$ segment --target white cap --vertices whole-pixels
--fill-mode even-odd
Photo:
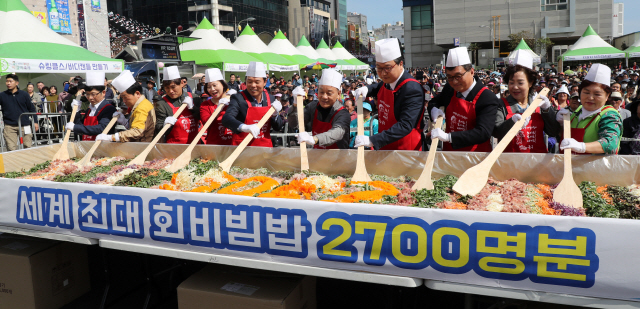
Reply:
[[[205,72],[205,83],[211,83],[209,82],[224,80],[224,78],[219,68],[213,68],[211,69],[207,69]]]
[[[86,86],[104,86],[105,84],[105,73],[103,72],[91,71],[86,73]]]
[[[556,94],[562,93],[566,93],[569,97],[570,94],[567,87],[565,86],[567,85],[562,85],[558,91],[557,90]]]
[[[170,67],[164,67],[163,70],[163,80],[173,80],[181,78],[179,70],[180,69],[176,66],[172,66]]]
[[[249,77],[263,78],[267,78],[266,69],[266,67],[264,63],[260,62],[252,62],[254,61],[250,62],[248,68],[246,72],[246,76]]]
[[[464,65],[469,64],[471,64],[471,61],[469,57],[468,51],[466,47],[458,47],[456,48],[450,49],[448,55],[446,65],[446,67],[455,67]]]
[[[533,58],[530,53],[524,50],[517,50],[515,55],[514,64],[514,65],[518,65],[531,69],[533,69]]]
[[[399,43],[397,38],[388,38],[390,39],[385,39],[377,41],[375,43],[376,62],[383,63],[387,62],[392,61],[402,56]]]
[[[600,83],[607,86],[611,86],[611,70],[608,66],[598,63],[594,63],[589,70],[584,80],[588,80],[594,82]]]
[[[124,92],[137,82],[136,81],[132,74],[129,70],[125,70],[117,77],[112,81],[112,84],[120,93]]]
[[[319,84],[320,86],[324,85],[331,86],[335,88],[340,89],[342,82],[342,77],[343,77],[341,73],[335,70],[331,69],[323,69],[321,79],[319,80]]]

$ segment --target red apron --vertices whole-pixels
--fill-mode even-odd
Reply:
[[[584,136],[586,132],[586,130],[600,114],[604,111],[608,109],[613,109],[613,107],[611,106],[605,106],[599,113],[594,115],[592,119],[589,122],[584,128],[571,128],[571,138],[572,138],[579,142],[584,142]],[[579,114],[575,113],[574,114],[571,118],[571,124],[575,118],[579,116]],[[572,152],[573,154],[580,155],[588,154],[590,153],[586,153],[580,154],[581,153]]]
[[[231,145],[232,136],[233,132],[222,125],[222,119],[226,111],[227,107],[225,106],[218,115],[216,119],[212,122],[207,131],[206,136],[205,144],[212,145]],[[209,109],[209,115],[211,116],[217,107],[210,99],[204,102],[201,109]],[[203,116],[203,122],[209,121],[207,119],[205,120]]]
[[[185,108],[179,116],[175,124],[166,138],[166,143],[181,144],[190,144],[194,140],[198,133],[198,123],[194,120],[193,115],[190,110]],[[179,107],[176,107],[172,104],[167,96],[164,96],[163,98],[172,110],[174,114],[179,110]],[[190,97],[191,97],[191,93],[187,93]]]
[[[324,122],[317,119],[317,108],[315,111],[313,120],[312,125],[312,133],[314,137],[318,134],[324,133],[328,131],[332,128],[332,123],[333,119],[338,112],[344,109],[344,107],[337,110],[328,122]],[[314,145],[314,149],[338,149],[337,142],[333,144],[328,146],[321,146],[317,144]]]
[[[394,110],[395,106],[395,102],[394,95],[402,86],[408,82],[413,82],[420,83],[414,79],[406,79],[395,87],[396,90],[390,90],[386,88],[384,84],[379,91],[377,96],[378,100],[378,109],[379,133],[387,130],[397,123]],[[422,136],[420,126],[422,122],[418,121],[417,125],[409,134],[402,138],[381,148],[381,150],[422,150]],[[422,115],[424,111],[424,107],[420,114]]]
[[[267,107],[253,107],[244,90],[241,94],[245,99],[248,106],[246,118],[244,123],[248,125],[253,125],[258,123],[271,107],[271,102],[269,94],[265,91],[263,92],[263,96],[266,96],[267,102]],[[273,147],[270,134],[271,126],[271,122],[269,120],[261,129],[259,137],[252,140],[248,146],[269,147]],[[233,134],[232,139],[232,145],[239,145],[249,133],[242,132],[238,134]]]
[[[547,153],[547,148],[544,139],[544,121],[540,113],[540,109],[539,106],[531,117],[530,121],[526,126],[521,129],[507,147],[504,152],[536,153]],[[515,114],[508,103],[507,99],[503,99],[507,112],[507,120],[511,119]]]
[[[88,113],[84,119],[83,123],[85,127],[98,125],[99,124],[98,117],[102,111],[106,108],[106,104],[102,109],[92,116],[88,116],[90,115]],[[82,140],[85,141],[94,141],[96,140],[96,136],[94,135],[82,135]]]
[[[455,90],[449,105],[446,109],[445,117],[447,125],[446,128],[446,133],[467,131],[473,129],[476,124],[476,117],[475,106],[478,99],[484,91],[488,91],[488,87],[483,87],[478,93],[472,102],[457,97],[457,93]],[[476,152],[491,152],[492,148],[489,139],[485,142],[472,146],[456,149],[455,151]],[[452,147],[451,143],[444,143],[443,150],[448,151],[454,151]]]

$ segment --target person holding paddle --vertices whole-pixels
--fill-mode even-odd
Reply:
[[[592,65],[586,76],[584,81],[579,85],[580,100],[582,105],[573,113],[566,109],[559,111],[556,118],[561,124],[563,115],[567,114],[571,114],[571,138],[565,138],[560,145],[560,149],[571,149],[573,152],[582,154],[586,153],[595,154],[617,154],[620,146],[620,137],[622,134],[622,121],[619,112],[612,106],[606,104],[612,92],[610,85],[611,70],[608,66],[596,63]]]
[[[117,122],[128,130],[111,135],[109,134],[102,134],[98,135],[97,140],[113,142],[149,142],[153,139],[154,135],[156,117],[155,116],[155,110],[152,103],[143,95],[142,85],[137,82],[130,71],[126,70],[113,80],[112,84],[120,94],[120,98],[128,108],[129,119],[125,118],[124,114],[120,112],[113,113],[113,116],[118,118]]]
[[[435,121],[439,116],[444,116],[446,124],[446,131],[439,129],[434,129],[430,132],[431,138],[437,138],[444,142],[443,149],[447,151],[491,152],[490,138],[495,126],[497,109],[500,103],[498,98],[474,76],[475,72],[466,47],[460,47],[449,50],[445,69],[447,82],[441,93],[431,100],[428,107],[431,112],[431,121]],[[439,109],[444,106],[445,112]]]
[[[255,137],[248,146],[273,147],[270,132],[272,128],[278,132],[284,125],[284,119],[278,115],[282,107],[281,103],[277,100],[264,89],[267,81],[267,76],[265,64],[261,62],[250,62],[246,74],[246,90],[231,96],[230,103],[222,120],[223,125],[233,132],[232,145],[240,145],[249,132]],[[261,128],[256,125],[272,106],[275,108],[275,112],[267,123]]]
[[[204,93],[210,98],[203,102],[200,107],[201,122],[206,123],[215,111],[219,104],[224,104],[225,106],[207,130],[207,134],[205,144],[212,145],[231,145],[233,132],[222,125],[222,119],[225,114],[225,110],[229,104],[230,100],[224,97],[226,95],[232,95],[238,93],[234,90],[229,90],[229,87],[224,78],[221,71],[216,68],[205,70],[205,77]]]
[[[296,135],[299,144],[305,142],[310,145],[314,145],[314,149],[348,149],[349,145],[350,125],[351,116],[339,100],[340,92],[340,88],[342,81],[342,74],[332,69],[323,69],[319,85],[318,100],[312,102],[305,107],[304,114],[305,128],[311,128],[312,134],[305,132],[301,132]],[[299,85],[293,92],[294,97],[305,95],[304,90]]]
[[[507,81],[510,95],[506,98],[502,99],[503,103],[499,105],[495,127],[493,131],[493,136],[500,139],[522,118],[522,114],[534,99],[533,94],[538,75],[533,69],[533,58],[528,52],[523,50],[516,52],[514,65],[508,67],[504,77]],[[555,121],[556,115],[556,109],[551,107],[551,103],[546,96],[541,96],[543,101],[532,116],[526,120],[525,125],[507,147],[504,152],[541,153],[547,153],[547,147],[545,143],[544,133],[552,137],[558,136],[562,127]]]
[[[157,102],[155,107],[157,120],[156,125],[156,134],[161,131],[165,124],[169,124],[172,126],[165,135],[166,143],[181,144],[190,144],[198,133],[198,127],[201,98],[193,98],[190,92],[184,91],[184,84],[180,76],[179,70],[177,66],[165,67],[163,71],[163,78],[162,87],[166,94],[163,96],[161,101]],[[172,117],[184,103],[187,106],[177,118]]]
[[[111,120],[116,109],[111,103],[105,100],[105,72],[86,72],[86,83],[84,89],[80,90],[78,96],[84,95],[90,103],[87,109],[81,112],[83,117],[76,117],[75,122],[70,122],[65,125],[66,129],[72,131],[76,134],[82,134],[82,141],[95,141],[97,136],[103,132]],[[71,105],[80,108],[82,103],[76,98]]]

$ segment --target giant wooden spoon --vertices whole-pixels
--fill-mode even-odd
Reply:
[[[255,137],[249,132],[244,139],[240,144],[228,158],[219,165],[224,172],[229,172],[234,162],[237,158],[243,151],[251,141]],[[262,128],[270,118],[276,110],[272,106],[257,124],[258,128]]]
[[[553,200],[558,203],[576,208],[583,208],[583,200],[581,191],[573,179],[571,149],[564,149],[564,174],[563,178],[554,191]],[[571,132],[570,115],[565,114],[563,119],[564,131],[564,138],[571,138]]]
[[[368,182],[372,181],[370,177],[367,172],[365,163],[364,154],[364,146],[358,147],[357,157],[356,170],[351,180],[357,182]],[[360,136],[364,135],[364,128],[363,105],[363,97],[359,95],[356,99],[357,103],[357,135]]]
[[[303,102],[304,96],[297,96],[296,101],[297,99],[297,113],[298,121],[299,133],[305,132],[304,113],[304,109]],[[307,147],[305,142],[300,143],[301,168],[301,171],[309,170],[309,164],[308,160]]]
[[[431,145],[426,163],[421,175],[414,185],[413,184],[412,190],[418,190],[422,189],[433,190],[434,186],[432,181],[431,176],[437,150],[439,139],[435,138],[432,138]],[[436,123],[434,128],[441,129],[443,122],[443,117],[441,116],[437,118]]]
[[[103,141],[97,140],[93,145],[89,151],[77,165],[82,166],[90,164],[90,162],[91,158],[101,143]],[[115,124],[118,118],[119,117],[113,117],[107,126],[103,131],[102,134],[108,134],[111,129]]]
[[[71,130],[67,130],[64,139],[63,143],[62,143],[60,148],[57,153],[53,156],[52,160],[66,160],[70,159],[69,153],[67,148],[71,132]],[[74,122],[78,107],[77,106],[73,106],[72,110],[72,114],[69,122]]]
[[[128,164],[130,165],[143,165],[149,153],[164,135],[168,129],[173,125],[169,124],[165,124],[161,130],[152,141],[145,149],[145,150],[141,153]],[[172,116],[177,119],[183,111],[187,106],[187,103],[183,103],[176,113]]]
[[[226,104],[220,104],[220,102],[212,115],[200,130],[198,134],[192,142],[184,152],[179,156],[175,159],[171,165],[164,169],[170,172],[174,173],[188,165],[191,160],[191,155],[193,150],[200,140],[201,138],[222,110]]]
[[[549,88],[544,88],[540,93],[536,100],[534,100],[522,115],[522,117],[507,133],[488,156],[479,164],[471,168],[464,172],[455,184],[452,189],[456,192],[462,195],[476,195],[483,189],[487,182],[490,171],[492,167],[503,152],[522,127],[524,126],[527,118],[531,116],[542,101],[541,96],[546,96],[549,91]]]

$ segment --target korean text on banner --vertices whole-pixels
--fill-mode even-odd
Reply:
[[[72,32],[70,20],[70,15],[69,11],[68,0],[47,0],[47,7],[49,27],[54,31],[58,33],[71,34]]]

